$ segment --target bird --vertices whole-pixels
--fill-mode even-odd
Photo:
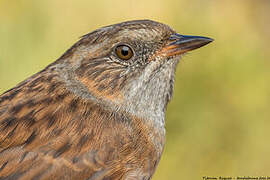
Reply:
[[[0,96],[0,180],[73,180],[147,180],[151,179],[159,163],[165,144],[165,116],[167,105],[173,94],[176,67],[183,55],[190,51],[201,47],[213,41],[213,39],[206,37],[181,35],[167,25],[151,20],[132,20],[99,28],[83,36],[59,58],[40,71],[20,83]]]

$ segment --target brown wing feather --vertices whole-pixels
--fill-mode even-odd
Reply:
[[[85,130],[83,119],[80,115],[81,112],[76,112],[79,108],[78,106],[79,100],[73,99],[70,93],[64,89],[60,82],[54,80],[55,76],[44,78],[44,74],[38,74],[23,83],[3,94],[0,98],[0,178],[9,179],[29,179],[33,178],[52,179],[75,179],[75,174],[83,179],[91,177],[92,173],[96,177],[100,176],[105,173],[105,168],[100,166],[95,162],[85,161],[82,156],[88,149],[86,146],[90,145],[90,141],[94,136],[93,132]],[[95,174],[100,171],[99,175]]]

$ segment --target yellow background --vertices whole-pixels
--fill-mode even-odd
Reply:
[[[207,46],[191,52],[182,59],[177,69],[176,81],[174,97],[168,108],[166,124],[167,134],[167,143],[159,166],[153,180],[180,179],[200,179],[204,176],[270,176],[270,53],[269,49],[270,35],[270,0],[264,0],[106,0],[0,0],[0,93],[7,90],[55,60],[84,34],[103,26],[128,20],[141,19],[152,19],[169,25],[180,33],[190,35],[200,35],[212,37],[216,40]]]

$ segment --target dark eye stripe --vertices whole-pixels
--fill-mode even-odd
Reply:
[[[115,52],[118,57],[119,58],[123,60],[128,60],[132,58],[134,54],[132,50],[129,46],[125,45],[119,45],[115,48]]]

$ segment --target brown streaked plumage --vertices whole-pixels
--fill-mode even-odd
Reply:
[[[196,36],[184,36],[177,34],[169,27],[163,24],[148,20],[139,20],[121,23],[101,28],[84,36],[62,56],[43,70],[24,81],[0,96],[0,179],[29,180],[47,179],[118,180],[130,180],[134,179],[146,180],[151,179],[159,161],[164,147],[165,137],[164,119],[166,107],[172,95],[175,69],[181,54],[208,44],[213,39]]]

